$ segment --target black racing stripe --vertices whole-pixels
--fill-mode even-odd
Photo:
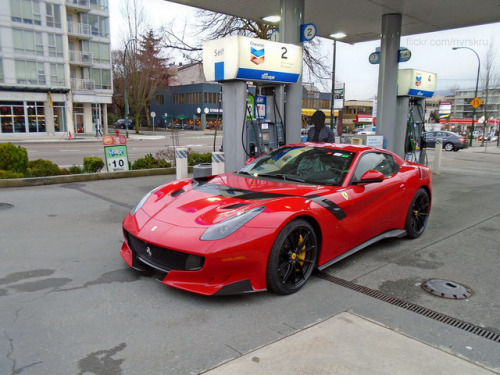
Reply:
[[[219,196],[237,198],[247,200],[262,200],[286,197],[298,197],[311,200],[320,205],[326,209],[336,217],[339,221],[344,219],[347,215],[337,204],[328,199],[318,195],[313,195],[305,196],[281,194],[264,192],[256,192],[248,190],[232,188],[227,186],[208,183],[203,184],[192,187],[194,188],[192,189]]]
[[[321,196],[316,195],[313,195],[304,197],[312,200],[328,210],[331,213],[340,221],[344,219],[347,216],[345,212],[336,204],[330,200]]]

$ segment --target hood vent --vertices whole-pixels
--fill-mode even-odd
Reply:
[[[238,204],[228,205],[230,206],[220,207],[223,209],[228,210],[235,209],[245,206],[249,205],[248,204],[242,203],[236,203]]]
[[[171,193],[172,198],[173,197],[176,197],[180,195],[186,191],[182,188],[180,189],[175,191]]]

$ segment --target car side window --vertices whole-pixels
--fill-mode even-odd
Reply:
[[[357,182],[360,181],[362,175],[369,170],[373,170],[381,172],[385,177],[389,177],[398,172],[399,170],[399,166],[391,155],[381,152],[371,152],[366,154],[361,157],[355,170],[353,178],[353,182]]]

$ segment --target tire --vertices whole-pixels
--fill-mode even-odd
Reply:
[[[411,202],[408,211],[405,225],[405,229],[407,233],[407,237],[411,239],[418,238],[424,231],[426,227],[430,210],[430,199],[428,194],[426,190],[421,187],[416,193]]]
[[[447,143],[444,145],[444,149],[447,151],[453,151],[454,149],[454,147],[452,143]]]
[[[278,235],[274,243],[269,256],[266,275],[267,277],[267,289],[273,292],[284,295],[291,294],[301,289],[310,277],[316,266],[316,262],[318,251],[318,242],[316,234],[312,226],[306,221],[302,219],[297,219],[287,224]]]

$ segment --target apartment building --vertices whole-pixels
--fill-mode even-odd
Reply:
[[[55,136],[62,136],[77,133],[93,133],[98,122],[107,130],[107,104],[111,103],[112,93],[111,54],[108,0],[4,0],[0,9],[0,138],[7,139],[13,135],[19,136],[41,134]]]

